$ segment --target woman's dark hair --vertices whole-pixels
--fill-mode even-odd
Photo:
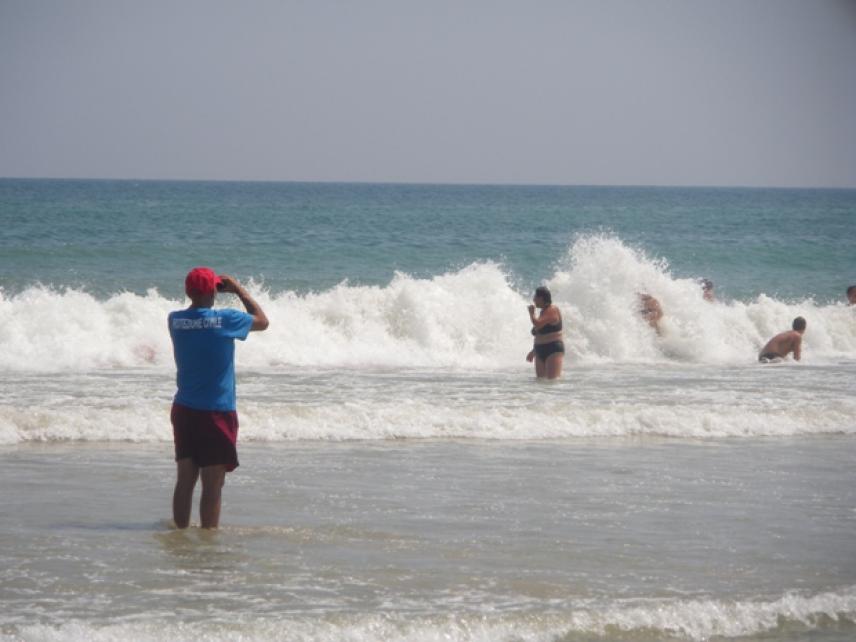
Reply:
[[[552,304],[552,298],[550,290],[545,286],[541,286],[535,289],[535,297],[541,297],[542,299],[548,306]]]

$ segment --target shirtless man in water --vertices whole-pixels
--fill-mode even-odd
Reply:
[[[641,306],[639,312],[643,319],[656,331],[658,335],[661,334],[659,323],[663,316],[663,312],[659,301],[648,293],[639,293],[639,298]]]
[[[761,351],[758,358],[760,362],[767,363],[776,360],[784,359],[788,354],[792,352],[796,361],[799,361],[801,357],[801,348],[802,336],[806,329],[806,321],[803,317],[798,317],[793,320],[792,326],[793,330],[780,333],[770,339]]]

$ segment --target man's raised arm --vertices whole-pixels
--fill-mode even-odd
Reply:
[[[233,293],[237,295],[242,302],[246,310],[253,318],[253,322],[250,331],[262,331],[267,329],[269,325],[269,321],[261,307],[251,296],[244,287],[239,284],[237,280],[230,276],[226,275],[219,275],[222,282],[221,291]]]

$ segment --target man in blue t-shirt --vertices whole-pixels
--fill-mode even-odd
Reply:
[[[236,446],[238,427],[236,404],[234,360],[234,339],[245,340],[250,331],[264,331],[270,323],[261,308],[234,278],[224,275],[219,276],[209,268],[197,267],[189,272],[185,281],[185,290],[191,301],[191,307],[168,314],[168,323],[177,370],[177,390],[171,411],[177,467],[177,479],[173,499],[173,515],[177,528],[186,528],[189,524],[194,490],[197,479],[201,477],[200,521],[203,528],[216,528],[219,522],[221,491],[226,475],[238,466]],[[217,291],[237,294],[247,313],[232,309],[212,309]]]

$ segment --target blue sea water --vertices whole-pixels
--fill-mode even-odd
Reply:
[[[0,262],[4,292],[16,292],[37,282],[58,287],[82,287],[101,296],[125,290],[140,293],[153,286],[174,297],[181,293],[181,278],[189,265],[210,264],[244,278],[262,279],[271,291],[322,291],[344,280],[354,284],[384,285],[398,271],[426,279],[482,260],[500,263],[524,290],[550,277],[574,240],[582,235],[610,234],[655,258],[667,260],[675,276],[711,278],[723,296],[745,300],[763,293],[784,299],[840,300],[844,287],[854,279],[853,225],[856,220],[856,190],[745,189],[711,188],[490,186],[39,180],[0,180]]]
[[[385,640],[851,640],[856,632],[856,477],[856,308],[846,305],[845,288],[856,281],[856,190],[164,182],[0,179],[0,545],[0,640],[110,639]],[[175,374],[165,315],[186,305],[182,284],[188,268],[205,264],[244,281],[272,320],[270,329],[236,346],[241,467],[227,479],[221,532],[176,532],[168,527],[172,471],[169,413]],[[565,322],[565,373],[556,383],[538,383],[524,357],[532,345],[526,305],[536,285],[549,285]],[[801,361],[760,367],[755,359],[763,343],[799,315],[808,319]],[[638,315],[638,293],[656,295],[665,311],[660,335]],[[702,299],[700,278],[716,282],[716,302]],[[235,298],[221,295],[217,305],[241,306]]]

